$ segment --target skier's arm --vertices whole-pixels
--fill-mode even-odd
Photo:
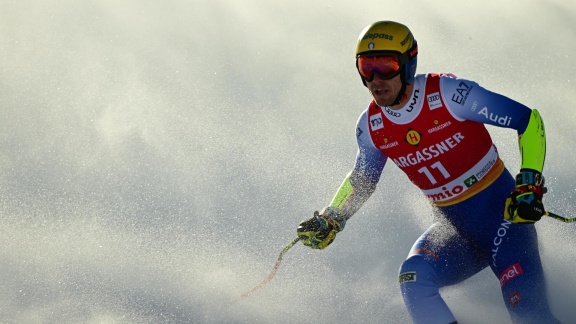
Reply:
[[[496,126],[511,128],[517,130],[521,160],[521,168],[516,177],[516,185],[515,189],[506,200],[504,218],[514,223],[533,223],[541,219],[545,212],[542,200],[545,191],[542,173],[544,165],[546,152],[546,137],[544,123],[538,111],[527,107],[518,102],[499,94],[487,90],[481,87],[476,82],[454,78],[444,77],[441,82],[442,95],[450,112],[457,118],[475,121]]]
[[[505,207],[504,218],[513,223],[533,223],[541,219],[545,212],[542,200],[543,196],[546,191],[544,187],[544,179],[542,172],[544,165],[546,150],[546,140],[544,124],[537,110],[533,109],[531,113],[529,121],[524,132],[519,135],[519,144],[522,163],[520,171],[516,177],[516,187],[506,200]]]
[[[314,216],[301,222],[297,229],[297,234],[303,244],[318,249],[322,249],[328,246],[335,238],[337,233],[343,230],[347,220],[365,203],[374,191],[387,159],[385,155],[375,147],[366,128],[367,124],[365,113],[358,123],[357,133],[358,151],[354,168],[346,177],[336,192],[329,206],[326,207],[319,213],[315,211]]]
[[[355,167],[346,177],[337,191],[328,207],[324,211],[329,208],[335,208],[343,219],[347,220],[358,211],[369,198],[375,190],[385,163],[386,158],[382,152],[360,149],[358,152]]]
[[[356,213],[372,194],[375,189],[387,160],[386,156],[374,146],[367,127],[368,123],[366,119],[366,113],[359,118],[357,125],[356,135],[358,147],[355,164],[353,169],[346,177],[337,191],[328,207],[323,210],[324,213],[329,209],[335,210],[338,214],[340,218],[346,220]]]

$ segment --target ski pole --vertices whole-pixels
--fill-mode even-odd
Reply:
[[[569,223],[576,222],[576,217],[572,218],[567,218],[551,212],[547,211],[546,210],[545,215],[561,221],[567,223]]]
[[[259,284],[248,290],[241,295],[234,301],[230,304],[233,304],[243,298],[251,294],[265,285],[274,277],[278,269],[283,258],[287,251],[293,247],[301,238],[297,237],[286,245],[279,255],[270,274],[261,282]],[[572,218],[567,218],[559,215],[552,212],[546,211],[545,215],[560,221],[567,223],[571,223],[576,222],[576,217]]]
[[[279,267],[284,255],[286,254],[288,250],[294,246],[300,239],[299,237],[294,238],[291,242],[287,244],[281,252],[270,274],[260,283],[244,293],[234,301],[230,304],[233,304],[243,298],[249,295],[255,291],[262,287],[272,279],[275,275]]]

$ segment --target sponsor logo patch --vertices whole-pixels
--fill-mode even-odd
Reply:
[[[493,264],[496,268],[497,264],[497,257],[499,249],[499,247],[502,243],[507,234],[508,229],[510,228],[511,222],[503,218],[503,222],[498,229],[496,235],[493,240],[492,259]]]
[[[521,295],[517,292],[513,292],[510,296],[509,301],[511,306],[514,307],[518,306],[520,304],[521,300]]]
[[[364,35],[363,40],[367,39],[371,39],[371,40],[380,38],[381,39],[393,40],[393,36],[391,35],[380,33],[382,34],[374,33],[368,33]]]
[[[491,112],[489,112],[488,107],[483,107],[477,114],[482,115],[487,119],[491,121],[496,124],[504,126],[509,126],[511,125],[512,117],[508,116],[500,116]]]
[[[476,101],[474,101],[472,106],[471,111],[475,112],[478,105],[478,102]]]
[[[413,272],[406,272],[399,275],[399,283],[402,284],[408,282],[413,282],[417,281],[417,274],[414,270]]]
[[[438,126],[439,122],[436,120],[435,119],[434,124],[437,125],[432,128],[428,129],[428,133],[432,133],[438,131],[439,131],[451,125],[452,124],[451,121],[448,121],[443,123],[439,125]]]
[[[465,184],[467,188],[471,188],[470,187],[478,182],[478,178],[477,180],[476,176],[472,175],[472,176],[464,180],[464,184]]]
[[[409,109],[407,109],[407,112],[412,112],[415,106],[415,105],[418,101],[419,96],[418,95],[420,91],[418,90],[420,89],[416,89],[415,88],[412,102],[409,106]]]
[[[384,142],[385,144],[378,147],[381,149],[386,149],[391,148],[399,145],[398,141],[395,141],[390,143],[389,144],[387,139],[385,139]]]
[[[508,282],[514,278],[523,274],[523,272],[522,268],[519,263],[517,263],[513,265],[504,270],[500,275],[499,278],[501,286],[502,287]]]
[[[383,128],[384,127],[381,113],[377,113],[379,114],[371,115],[370,118],[370,127],[372,131],[375,131]]]
[[[440,93],[438,92],[437,92],[427,95],[427,99],[430,109],[431,110],[435,110],[433,109],[439,108],[443,106],[441,101],[440,98]]]
[[[389,115],[393,117],[401,117],[401,113],[393,110],[388,107],[384,107],[384,109],[388,114]]]
[[[459,131],[453,135],[445,140],[431,145],[413,153],[393,159],[394,162],[398,167],[403,168],[416,165],[422,162],[430,160],[439,156],[447,152],[455,147],[465,138]],[[420,142],[421,134],[411,129],[406,136],[405,141],[416,147]],[[414,142],[409,142],[408,136],[413,132],[418,135],[418,140],[414,139],[409,139]]]
[[[469,85],[463,81],[458,84],[458,88],[456,89],[456,93],[454,93],[452,97],[452,101],[463,106],[464,106],[469,94],[473,87],[472,85]]]
[[[410,128],[407,133],[405,139],[406,142],[411,145],[417,147],[419,144],[421,140],[421,134],[417,131],[413,129]]]

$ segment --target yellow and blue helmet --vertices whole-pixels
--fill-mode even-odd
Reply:
[[[396,56],[398,61],[399,67],[398,73],[391,75],[393,77],[399,73],[401,74],[402,81],[404,85],[413,83],[416,71],[418,48],[417,43],[411,31],[405,25],[391,21],[378,21],[368,26],[360,33],[356,47],[356,63],[363,81],[364,85],[373,79],[373,75],[363,75],[358,64],[358,58],[363,57],[372,57],[386,55]]]

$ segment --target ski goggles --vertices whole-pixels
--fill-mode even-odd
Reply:
[[[384,54],[380,55],[358,56],[356,60],[356,65],[359,73],[363,80],[369,82],[373,81],[375,74],[378,74],[382,79],[387,80],[392,78],[399,74],[402,64],[401,64],[399,55],[395,54]]]
[[[364,55],[361,54],[357,56],[356,61],[357,70],[364,81],[369,82],[373,81],[375,74],[378,74],[382,79],[387,80],[392,78],[399,74],[404,66],[416,56],[418,52],[418,48],[415,42],[413,46],[408,52],[401,54],[397,52],[385,51],[376,51],[368,53]]]

